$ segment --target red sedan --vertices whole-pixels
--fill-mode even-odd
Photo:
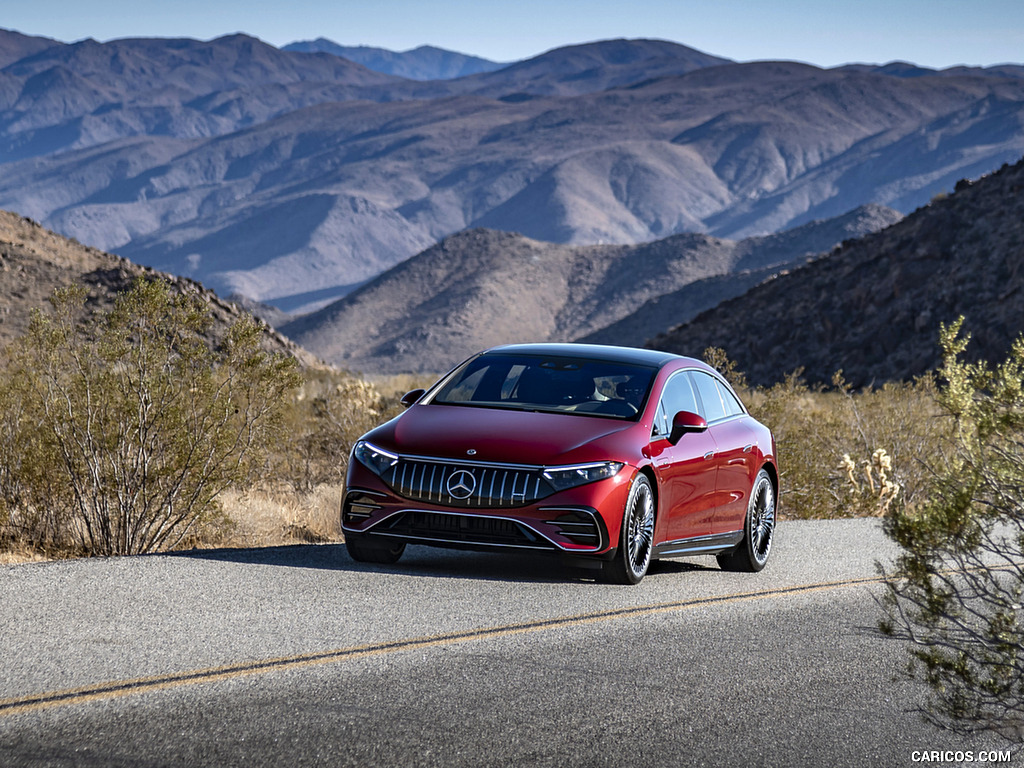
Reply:
[[[698,360],[650,350],[579,344],[533,344],[496,347],[468,359],[427,390],[415,390],[404,397],[405,413],[364,435],[353,448],[341,518],[348,552],[357,561],[383,563],[397,562],[408,543],[462,548],[548,551],[597,568],[606,580],[636,585],[645,575],[653,558],[716,554],[721,568],[757,572],[766,565],[772,546],[779,488],[774,436],[751,416],[723,377]]]

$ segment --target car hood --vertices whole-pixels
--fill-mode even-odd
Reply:
[[[402,454],[487,462],[550,465],[606,460],[631,461],[628,436],[631,430],[640,427],[637,423],[590,416],[443,405],[414,405],[399,417],[371,432],[367,437],[381,447]]]

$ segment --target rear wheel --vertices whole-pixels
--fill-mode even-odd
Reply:
[[[383,564],[391,564],[397,562],[404,552],[406,546],[405,542],[379,537],[354,534],[346,534],[345,542],[348,553],[354,560],[361,562]]]
[[[758,474],[752,487],[744,529],[744,540],[737,548],[730,552],[718,555],[717,560],[722,569],[732,571],[755,572],[760,571],[767,562],[772,546],[775,524],[775,490],[768,472],[763,469]]]
[[[644,474],[638,473],[634,479],[626,502],[618,550],[614,559],[604,565],[602,574],[605,581],[620,584],[638,584],[647,573],[652,553],[655,516],[654,496],[649,480]]]

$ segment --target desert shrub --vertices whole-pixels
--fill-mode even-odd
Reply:
[[[178,545],[196,525],[218,516],[217,494],[250,478],[263,464],[265,448],[278,439],[283,398],[298,383],[294,360],[265,353],[259,347],[262,331],[250,317],[231,325],[219,349],[212,349],[205,336],[211,321],[206,305],[197,297],[173,296],[164,281],[139,280],[107,312],[83,322],[84,288],[74,287],[54,293],[54,315],[34,314],[28,334],[12,349],[5,371],[4,436],[10,441],[0,453],[0,495],[9,533],[43,549],[76,550],[91,554],[139,553]]]
[[[912,383],[890,382],[879,387],[853,391],[837,372],[830,388],[807,386],[798,370],[771,387],[749,387],[744,376],[721,350],[712,348],[705,352],[705,359],[721,371],[739,392],[753,415],[773,430],[777,443],[784,514],[791,517],[814,518],[884,515],[897,498],[909,503],[915,500],[928,482],[928,470],[922,458],[927,455],[940,429],[941,413],[934,400],[934,383],[929,376]]]
[[[902,549],[893,572],[886,574],[888,616],[881,626],[884,632],[908,641],[915,663],[910,673],[927,681],[932,691],[928,714],[938,724],[958,730],[992,729],[1018,741],[1024,733],[1024,492],[1024,337],[1017,339],[1005,361],[992,368],[985,362],[967,364],[961,358],[970,338],[960,335],[962,320],[941,330],[943,357],[937,400],[945,415],[942,453],[933,455],[934,479],[921,503],[896,507],[886,523],[886,532]]]
[[[372,382],[349,373],[332,369],[307,371],[301,385],[289,399],[285,413],[287,439],[275,447],[266,479],[268,486],[287,485],[300,494],[312,494],[322,485],[333,486],[343,484],[352,447],[361,435],[402,412],[399,398],[411,389],[429,387],[437,377],[405,374],[379,377]]]
[[[337,484],[343,482],[351,449],[358,437],[393,415],[394,407],[368,382],[344,372],[321,370],[308,372],[301,385],[290,398],[285,416],[287,439],[277,446],[272,460],[272,476],[279,482],[291,486],[296,492],[311,493],[321,484]]]
[[[43,434],[36,426],[42,418],[38,403],[26,397],[28,378],[14,366],[10,349],[0,352],[0,460],[0,542],[5,548],[14,544],[31,545],[58,541],[67,524],[67,510],[61,505],[48,503],[49,499],[57,498],[59,489],[55,476],[49,471]]]

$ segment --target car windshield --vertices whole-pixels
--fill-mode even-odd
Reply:
[[[432,397],[430,403],[553,412],[632,420],[642,411],[656,370],[650,367],[610,361],[570,357],[494,353],[479,356],[469,361],[452,375]]]

